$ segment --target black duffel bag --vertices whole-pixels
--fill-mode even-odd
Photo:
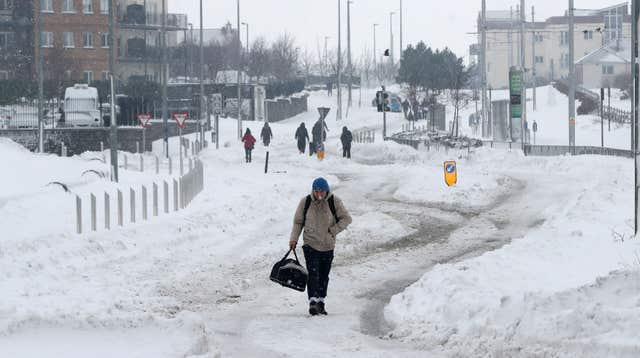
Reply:
[[[300,264],[295,249],[289,250],[285,256],[273,266],[270,277],[271,280],[283,286],[291,288],[295,290],[303,292],[305,291],[308,278],[308,273],[305,267]],[[296,259],[287,258],[292,250]]]

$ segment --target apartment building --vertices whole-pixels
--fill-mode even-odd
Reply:
[[[575,10],[574,15],[575,30],[573,34],[574,42],[574,61],[578,64],[577,71],[578,81],[595,87],[605,79],[625,71],[625,64],[612,65],[601,60],[606,58],[599,50],[604,47],[623,56],[628,50],[631,34],[631,19],[626,2],[618,5],[596,10]],[[544,83],[566,77],[569,70],[569,46],[568,17],[566,13],[562,16],[554,16],[540,22],[525,22],[525,66],[528,78],[532,77],[533,63],[535,63],[535,72],[538,83]],[[487,81],[490,88],[506,88],[508,84],[508,74],[510,66],[518,66],[520,57],[520,17],[519,8],[511,11],[487,11],[486,34]],[[578,61],[582,60],[590,66],[585,67]],[[535,56],[532,54],[535,47]],[[525,17],[530,20],[530,15]]]
[[[34,12],[32,2],[21,0],[0,0],[0,80],[15,79],[28,80],[33,78],[35,67],[33,47],[34,42],[33,19]]]

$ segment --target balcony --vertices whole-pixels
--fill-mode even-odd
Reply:
[[[118,14],[118,26],[122,29],[147,30],[159,30],[162,26],[162,14],[146,12],[144,6],[137,4],[133,4],[126,7],[127,8],[123,11],[119,9]],[[187,16],[183,14],[167,14],[166,26],[168,31],[187,30]]]

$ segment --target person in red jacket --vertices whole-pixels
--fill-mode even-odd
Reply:
[[[243,143],[244,141],[245,155],[245,159],[247,163],[251,162],[251,151],[253,150],[256,140],[251,133],[250,129],[248,127],[242,139]]]

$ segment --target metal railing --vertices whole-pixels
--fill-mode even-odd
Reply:
[[[533,145],[527,144],[525,147],[525,155],[530,156],[551,156],[574,155],[598,155],[615,156],[629,158],[633,158],[633,152],[630,150],[602,147],[588,146],[573,146],[575,147],[559,145]]]
[[[375,130],[361,130],[357,131],[353,131],[353,141],[357,143],[374,143],[375,141]]]

